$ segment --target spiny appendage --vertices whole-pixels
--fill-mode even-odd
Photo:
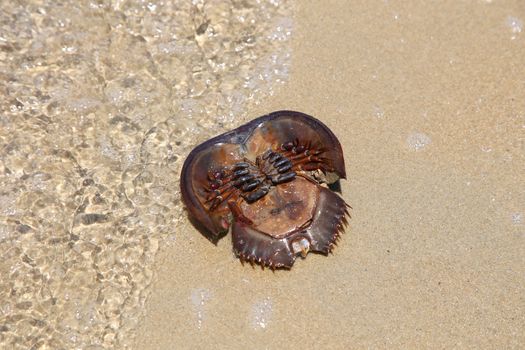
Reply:
[[[290,268],[293,264],[295,257],[290,250],[288,243],[285,239],[275,239],[265,234],[260,232],[255,228],[250,225],[235,221],[232,228],[232,240],[234,252],[242,262],[248,262],[251,264],[257,264],[263,267],[268,267],[272,269],[286,268]]]
[[[311,250],[321,252],[325,254],[329,253],[333,250],[345,229],[348,224],[348,218],[350,218],[349,210],[350,206],[337,194],[325,188],[320,187],[320,197],[318,205],[318,209],[307,232],[311,238]]]
[[[247,253],[234,249],[235,254],[243,265],[246,261],[253,267],[258,264],[262,269],[269,268],[273,270],[278,269],[287,269],[291,268],[295,260],[295,256],[288,262],[282,262],[275,260],[271,257],[265,256],[258,256],[254,254]]]
[[[284,143],[280,146],[280,150],[283,156],[288,158],[292,164],[292,169],[296,171],[311,171],[320,170],[324,173],[333,171],[332,163],[330,159],[321,155],[327,151],[320,144],[312,144],[311,140],[304,143],[302,143],[297,139],[294,140]]]
[[[340,221],[335,225],[333,237],[331,242],[329,243],[328,250],[329,253],[332,253],[333,250],[338,244],[342,234],[346,231],[345,230],[349,223],[347,217],[351,219],[350,213],[349,215],[348,207],[351,207],[346,203],[344,204],[347,206],[344,210],[344,213],[340,219],[339,218]]]
[[[279,263],[275,263],[270,260],[263,260],[262,258],[251,255],[247,256],[242,253],[235,251],[236,256],[238,257],[242,265],[246,262],[247,262],[253,267],[255,267],[255,265],[259,265],[262,269],[266,268],[270,268],[272,270],[287,268],[290,268],[283,265],[285,264]]]

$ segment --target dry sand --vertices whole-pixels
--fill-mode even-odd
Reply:
[[[525,348],[525,195],[524,191],[525,63],[525,9],[520,1],[339,1],[300,1],[296,8],[290,81],[278,93],[248,113],[254,117],[277,109],[295,109],[314,115],[327,124],[341,140],[347,164],[348,181],[342,181],[343,198],[353,206],[351,225],[332,256],[312,255],[297,262],[291,271],[269,271],[242,265],[233,257],[229,235],[215,247],[188,223],[177,233],[175,243],[161,247],[144,321],[134,346],[138,349],[211,348],[241,349],[316,348]]]

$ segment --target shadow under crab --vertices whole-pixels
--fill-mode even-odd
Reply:
[[[183,166],[181,180],[182,197],[193,220],[205,229],[207,235],[213,242],[222,237],[231,227],[234,251],[240,259],[272,268],[291,268],[298,254],[304,257],[311,251],[328,254],[332,249],[347,222],[349,207],[340,196],[327,187],[346,177],[343,155],[340,143],[332,132],[320,121],[303,113],[291,111],[279,111],[256,119],[231,131],[211,139],[198,146],[190,153]]]

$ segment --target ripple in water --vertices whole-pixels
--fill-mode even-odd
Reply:
[[[34,0],[22,3],[5,2],[0,15],[0,76],[0,139],[2,143],[0,162],[0,277],[0,348],[82,348],[101,349],[127,346],[133,342],[133,330],[140,320],[154,257],[159,245],[170,235],[176,234],[182,214],[178,184],[181,164],[185,156],[196,143],[221,132],[245,117],[245,111],[275,91],[288,78],[289,40],[292,30],[290,3],[286,1],[214,1],[213,6],[206,1],[144,2],[140,1],[114,2],[44,1]]]

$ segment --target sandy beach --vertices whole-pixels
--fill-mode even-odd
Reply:
[[[214,247],[188,223],[181,228],[173,245],[161,247],[144,323],[139,328],[135,349],[200,348],[328,348],[333,349],[364,348],[520,348],[525,346],[525,270],[524,165],[525,79],[522,23],[525,13],[518,1],[482,1],[426,3],[411,1],[320,1],[296,3],[292,44],[291,76],[282,89],[248,113],[254,118],[272,110],[293,109],[312,114],[330,126],[343,144],[349,181],[342,181],[342,195],[353,207],[350,227],[332,256],[311,255],[297,262],[291,271],[270,272],[243,266],[232,255],[229,235]]]
[[[423,349],[525,349],[525,51],[525,8],[522,1],[488,0],[448,1],[291,1],[118,1],[110,2],[34,0],[2,3],[0,22],[0,348],[5,349]],[[267,113],[284,109],[301,111],[322,120],[342,142],[348,180],[341,181],[342,196],[352,207],[350,224],[333,254],[299,257],[290,271],[273,271],[241,264],[233,254],[230,234],[213,245],[189,221],[179,193],[180,170],[187,154],[199,143]]]

